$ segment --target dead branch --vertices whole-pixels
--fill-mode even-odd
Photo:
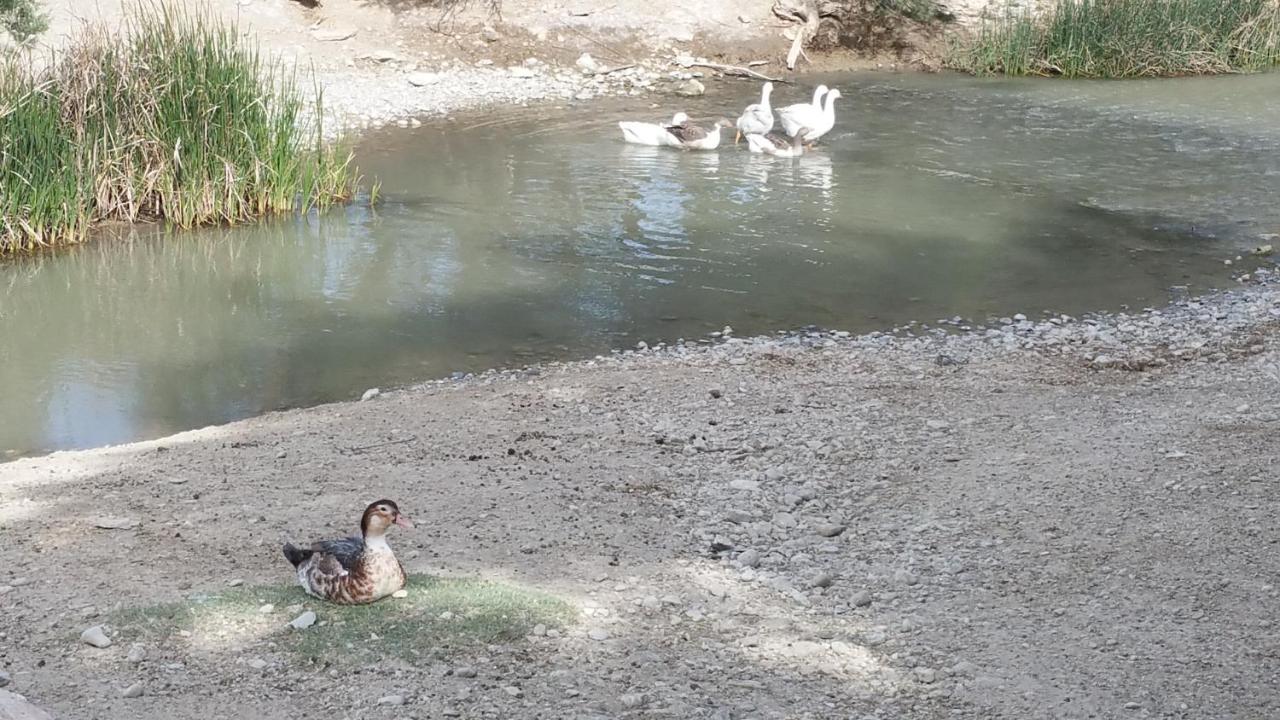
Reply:
[[[787,83],[791,83],[792,81],[780,78],[774,78],[755,71],[747,67],[736,66],[705,62],[693,62],[686,65],[690,67],[703,67],[715,70],[727,75],[744,77],[772,82]],[[685,66],[686,64],[676,63]]]

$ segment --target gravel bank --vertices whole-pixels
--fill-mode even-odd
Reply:
[[[818,332],[663,348],[426,385],[352,403],[288,412],[133,445],[23,460],[0,466],[0,600],[0,665],[18,691],[62,718],[387,717],[385,698],[398,698],[395,717],[720,718],[1264,718],[1280,714],[1276,499],[1274,434],[1280,419],[1280,290],[1263,271],[1238,290],[1131,315],[1025,319],[854,337]],[[229,585],[288,581],[278,541],[339,528],[372,495],[395,497],[420,527],[395,538],[410,571],[502,577],[561,595],[581,608],[579,622],[564,633],[334,673],[276,656],[269,637],[230,642],[207,638],[135,651],[126,636],[99,650],[77,640],[111,608],[175,600]]]

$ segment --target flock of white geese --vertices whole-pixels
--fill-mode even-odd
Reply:
[[[676,147],[688,150],[713,150],[720,146],[722,128],[736,128],[735,145],[745,136],[750,151],[783,157],[800,157],[806,149],[835,126],[834,101],[841,97],[840,91],[820,85],[815,89],[812,102],[789,105],[776,110],[785,136],[772,132],[775,125],[775,112],[770,103],[773,83],[764,83],[759,103],[749,105],[735,123],[722,117],[710,128],[694,125],[683,111],[676,113],[668,124],[626,121],[619,122],[625,142],[643,145]]]

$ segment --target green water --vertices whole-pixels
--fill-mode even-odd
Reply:
[[[678,106],[674,98],[647,98],[586,106],[488,113],[456,122],[368,134],[357,148],[361,168],[383,182],[384,204],[246,227],[171,235],[155,227],[108,233],[93,245],[0,266],[0,453],[17,454],[125,442],[285,408],[358,397],[367,387],[386,387],[492,367],[587,356],[645,341],[698,338],[729,323],[742,335],[815,324],[857,332],[958,315],[977,318],[1047,309],[1072,313],[1163,303],[1173,287],[1211,288],[1232,282],[1222,263],[1280,227],[1280,86],[1269,76],[1162,82],[1090,83],[976,80],[946,76],[859,75],[819,78],[842,89],[837,125],[817,152],[795,161],[753,156],[742,147],[701,154],[622,145],[616,126],[618,119],[661,119],[682,107],[695,117],[734,116],[758,92],[752,84],[713,85],[709,96]],[[775,104],[808,99],[809,84],[777,90]]]

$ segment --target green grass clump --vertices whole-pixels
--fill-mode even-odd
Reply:
[[[14,38],[19,41],[25,41],[45,31],[48,26],[47,18],[39,9],[35,0],[0,0],[0,30],[6,31]]]
[[[323,141],[321,99],[305,100],[292,75],[266,62],[241,40],[236,29],[206,15],[175,10],[168,5],[135,11],[119,36],[87,27],[56,60],[36,70],[29,57],[14,52],[0,58],[0,253],[79,241],[95,222],[163,219],[181,227],[245,221],[268,213],[301,210],[349,200],[356,184],[350,156]]]
[[[107,620],[124,639],[187,644],[212,654],[269,643],[304,660],[338,662],[344,657],[358,663],[389,656],[407,659],[519,639],[528,635],[538,623],[554,629],[570,623],[576,614],[571,605],[551,595],[503,583],[471,579],[446,579],[414,574],[408,579],[406,599],[387,598],[366,606],[336,606],[309,597],[295,584],[232,589],[210,596],[184,602],[118,611]],[[286,624],[300,613],[298,605],[317,612],[319,623],[305,630],[294,630]],[[259,611],[266,603],[275,606],[269,613]]]
[[[1095,78],[1155,77],[1261,71],[1280,63],[1280,5],[1274,0],[1058,0],[1042,17],[1025,14],[985,19],[976,36],[954,47],[947,63],[953,68],[976,74],[1036,75]]]

